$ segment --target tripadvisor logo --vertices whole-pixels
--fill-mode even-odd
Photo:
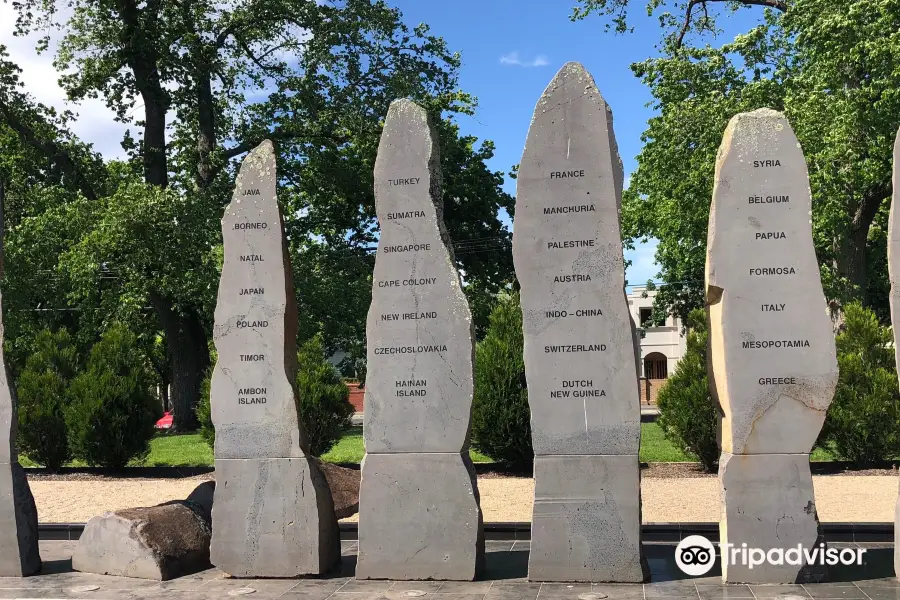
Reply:
[[[809,549],[799,545],[788,548],[774,548],[766,550],[748,547],[746,543],[739,545],[725,543],[720,545],[721,560],[728,565],[740,565],[751,569],[765,564],[776,566],[790,565],[799,567],[805,565],[862,565],[865,548],[826,548],[824,542]],[[711,542],[703,536],[695,535],[681,540],[675,551],[675,560],[678,567],[687,575],[700,576],[709,572],[715,564],[716,552]]]

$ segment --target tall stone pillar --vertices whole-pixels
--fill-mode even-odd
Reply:
[[[558,72],[537,104],[519,171],[513,246],[516,274],[521,285],[526,369],[535,461],[535,485],[529,579],[543,581],[641,582],[649,575],[641,552],[639,459],[640,413],[634,326],[626,300],[620,222],[623,174],[612,125],[612,115],[589,73],[579,63],[568,63]]]
[[[437,579],[472,580],[482,566],[484,548],[477,482],[468,452],[473,390],[473,330],[471,316],[443,221],[437,136],[424,109],[405,99],[391,103],[381,138],[375,168],[375,205],[381,230],[373,278],[373,296],[367,320],[367,370],[364,431],[366,453],[361,474],[358,558],[356,576],[362,579]]]
[[[710,387],[721,408],[721,453],[719,471],[721,507],[720,543],[764,549],[802,547],[812,550],[820,541],[808,455],[821,429],[838,376],[833,328],[827,310],[812,238],[810,190],[805,160],[796,136],[784,116],[769,109],[736,115],[728,125],[718,154],[708,233],[706,288],[710,343]],[[723,579],[729,582],[785,583],[821,579],[821,568],[766,564],[753,567],[723,563]]]
[[[17,412],[14,388],[10,384],[2,349],[3,325],[0,321],[0,577],[21,577],[38,573],[42,567],[38,545],[38,516],[36,506],[24,471],[18,462],[18,455],[16,447]],[[2,258],[0,258],[0,271],[2,271]]]
[[[900,224],[895,220],[900,219],[900,188],[900,144],[900,132],[899,130],[894,144],[893,161],[893,195],[889,218],[888,235],[888,265],[890,284],[890,306],[895,345],[895,357],[898,370],[900,370],[900,342],[898,342],[898,331],[900,331]],[[894,559],[895,575],[900,579],[900,497],[899,495],[895,511],[895,542]]]
[[[277,203],[275,153],[268,139],[247,155],[240,168],[233,198],[222,219],[224,260],[215,315],[214,339],[218,356],[211,384],[212,419],[216,429],[215,452],[216,481],[211,550],[212,564],[236,577],[291,577],[324,573],[341,559],[337,522],[327,481],[309,455],[304,427],[299,420],[295,393],[297,311],[281,214]]]

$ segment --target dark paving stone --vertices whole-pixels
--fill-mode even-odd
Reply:
[[[490,581],[478,581],[468,582],[446,581],[437,592],[440,594],[469,594],[482,595],[488,592],[494,582]]]
[[[401,593],[408,590],[423,591],[427,593],[440,591],[444,583],[443,581],[398,581],[393,583],[389,589],[390,592],[394,592]]]
[[[865,586],[860,583],[859,587],[862,592],[872,600],[900,600],[900,587],[884,586]]]
[[[590,583],[574,583],[570,584],[562,583],[543,583],[540,589],[539,598],[542,600],[561,600],[577,598],[578,595],[592,592],[592,587]]]
[[[725,584],[721,583],[715,584],[696,584],[696,588],[701,600],[721,600],[744,599],[752,599],[754,596],[748,585],[738,584]]]
[[[536,600],[542,584],[534,583],[520,583],[496,582],[485,595],[485,600]]]
[[[485,551],[489,553],[492,552],[499,552],[508,551],[512,550],[512,548],[515,542],[516,541],[512,540],[507,541],[485,541]]]
[[[755,597],[759,600],[765,600],[779,598],[788,595],[794,595],[806,598],[810,597],[802,585],[781,584],[777,585],[772,585],[751,585],[749,586]]]
[[[859,588],[852,584],[824,583],[818,584],[806,584],[803,586],[813,599],[854,599],[865,600],[866,596]]]

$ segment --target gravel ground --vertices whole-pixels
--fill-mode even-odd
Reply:
[[[85,522],[92,517],[107,511],[140,506],[148,506],[175,499],[184,499],[200,482],[211,478],[206,475],[179,479],[120,479],[97,477],[63,480],[48,478],[30,478],[30,485],[37,505],[40,522]],[[898,490],[897,476],[872,475],[813,476],[820,521],[830,522],[893,522]],[[713,522],[718,520],[718,486],[715,477],[682,477],[646,477],[642,478],[642,515],[644,523],[665,522]],[[485,522],[510,521],[530,521],[534,486],[531,478],[490,476],[478,479]],[[357,517],[353,516],[347,521],[355,521]]]

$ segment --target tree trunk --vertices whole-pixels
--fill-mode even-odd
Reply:
[[[177,431],[189,431],[198,428],[195,410],[201,391],[202,381],[209,366],[210,358],[205,332],[196,312],[192,310],[186,313],[181,313],[175,310],[170,300],[151,292],[151,302],[160,319],[167,338],[167,353],[171,371],[171,390],[169,396],[173,414],[173,429]]]

